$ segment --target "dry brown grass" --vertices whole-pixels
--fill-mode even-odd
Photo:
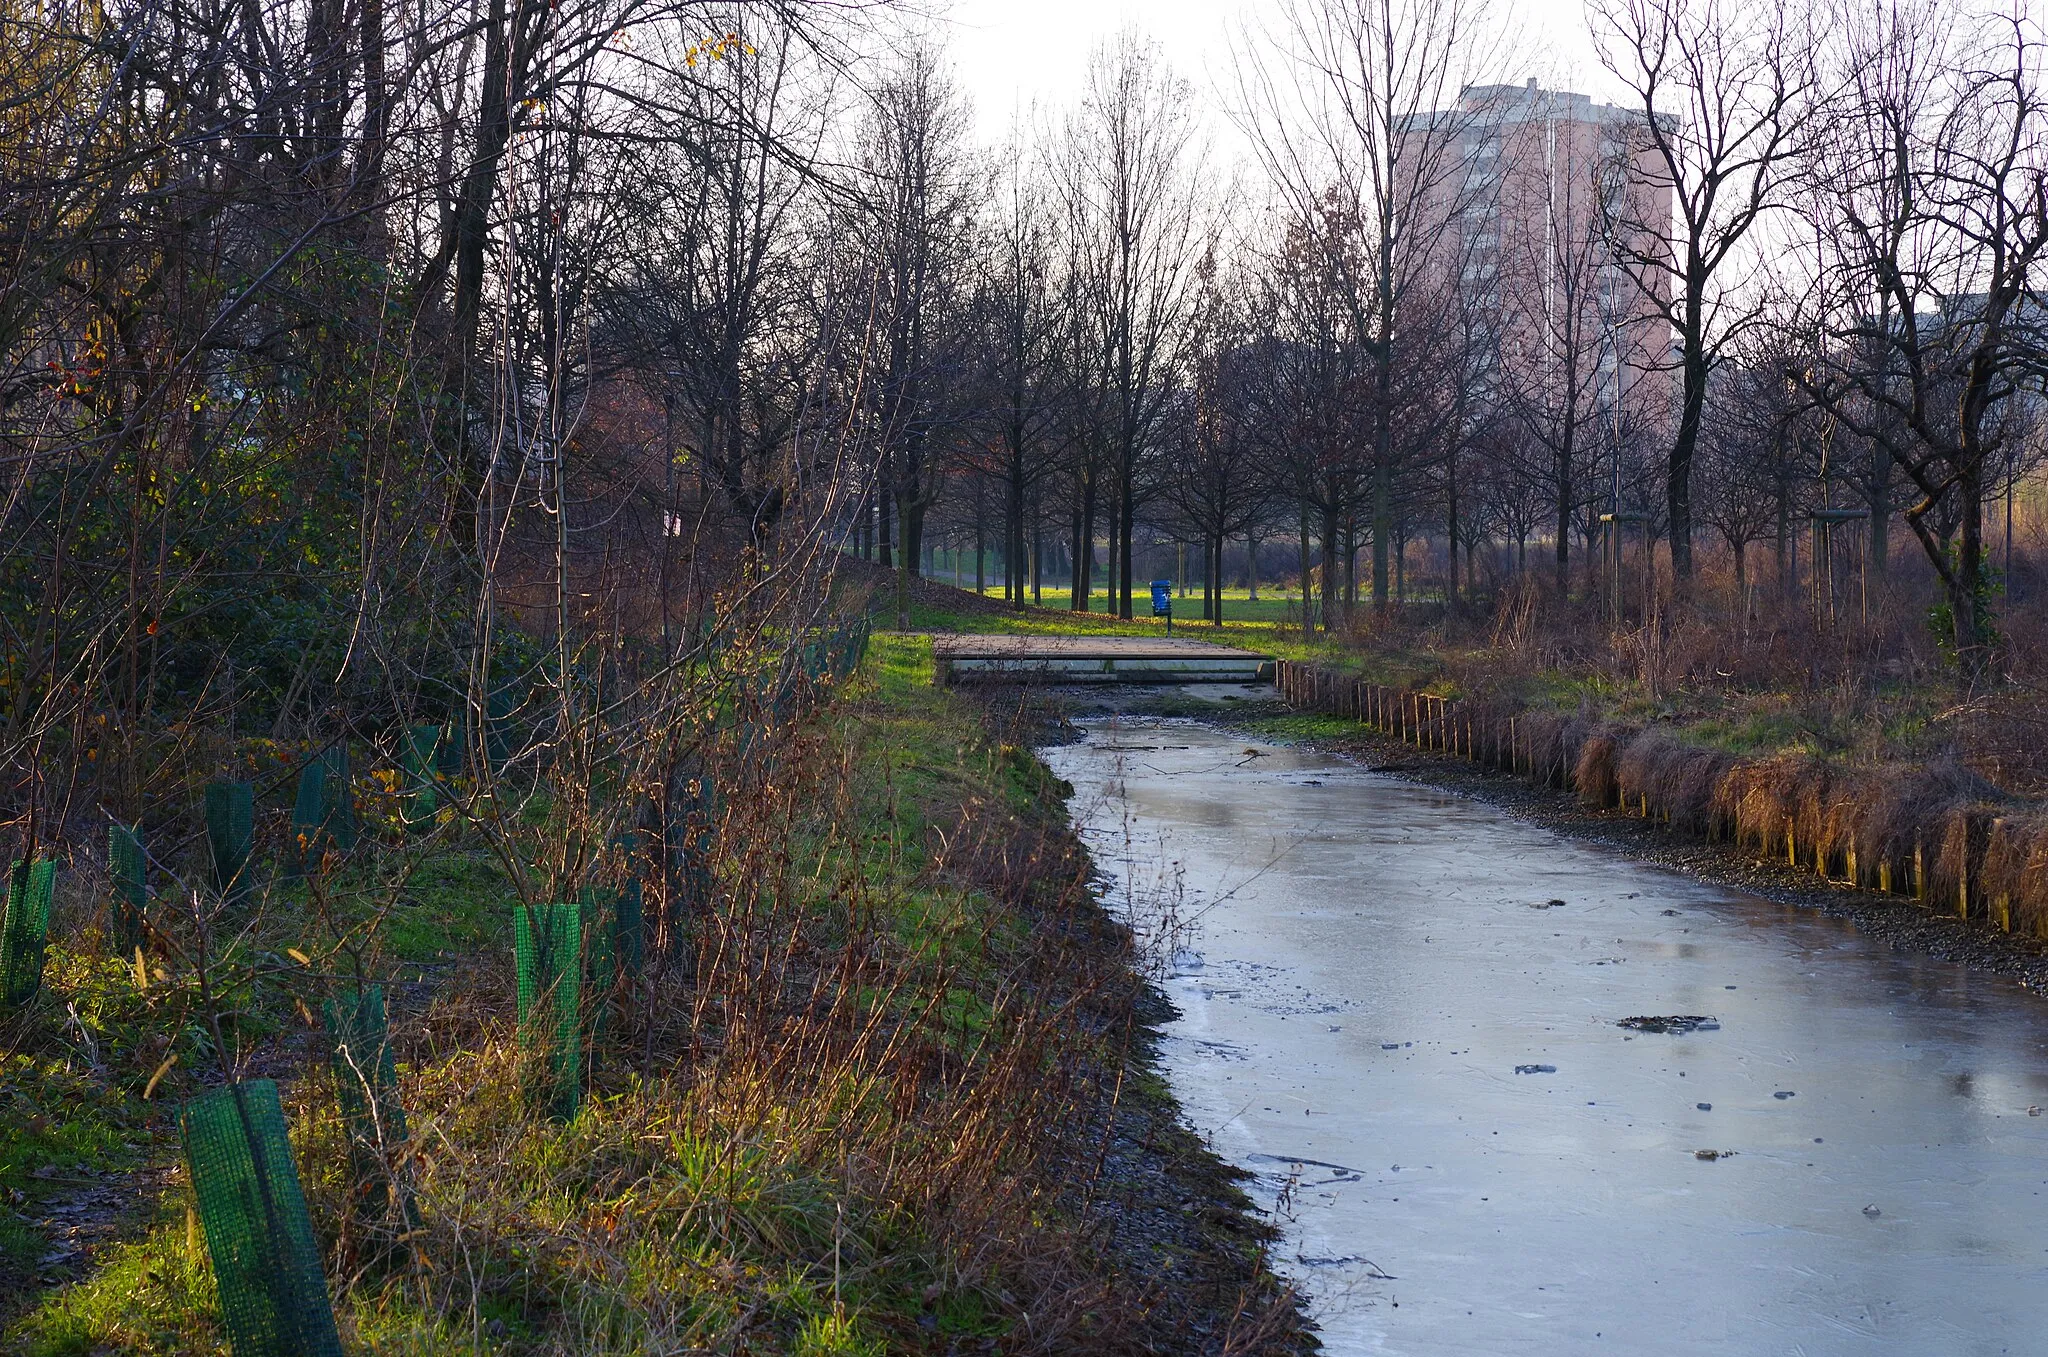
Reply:
[[[1593,809],[1606,809],[1617,805],[1620,792],[1620,783],[1617,776],[1617,741],[1612,735],[1598,734],[1587,739],[1582,746],[1574,771],[1574,783],[1582,803]]]
[[[1451,733],[1451,750],[1490,767],[1512,770],[1548,787],[1574,791],[1585,807],[1655,817],[1677,831],[1725,840],[1854,885],[1914,895],[1932,909],[2048,936],[2048,810],[2002,790],[1957,757],[1938,757],[1922,762],[1855,763],[1797,748],[1757,757],[1687,742],[1679,729],[1626,726],[1602,719],[1587,702],[1575,713],[1493,695],[1423,706],[1419,743],[1436,748]],[[1343,704],[1330,701],[1331,678],[1306,665],[1293,665],[1285,690],[1295,702],[1344,715]],[[1395,714],[1385,729],[1413,726],[1414,690],[1378,688],[1380,707]]]

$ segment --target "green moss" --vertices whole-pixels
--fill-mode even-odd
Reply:
[[[1356,734],[1359,728],[1358,723],[1350,718],[1310,713],[1276,713],[1251,716],[1238,723],[1239,727],[1254,734],[1283,739],[1302,739],[1333,738]]]

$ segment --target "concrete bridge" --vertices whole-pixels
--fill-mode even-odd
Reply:
[[[1125,682],[1129,683],[1252,682],[1272,679],[1275,665],[1271,656],[1197,640],[1119,636],[944,635],[933,638],[934,678],[938,685],[963,682],[1053,683]]]

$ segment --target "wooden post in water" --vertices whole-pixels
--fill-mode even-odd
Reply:
[[[1987,905],[2002,931],[2011,932],[2010,909],[2010,895],[2002,890],[1987,900]],[[2001,836],[2005,827],[2005,820],[2001,817],[1993,820],[1990,830],[1990,837],[1995,838]],[[1987,838],[1987,857],[1989,843]]]

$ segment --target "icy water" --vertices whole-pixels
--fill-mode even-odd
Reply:
[[[1073,805],[1097,858],[1141,923],[1170,908],[1183,921],[1166,989],[1181,1012],[1164,1045],[1169,1074],[1190,1118],[1224,1155],[1255,1174],[1254,1195],[1287,1231],[1278,1262],[1308,1292],[1329,1352],[1347,1354],[1975,1354],[2048,1352],[2048,1006],[2016,985],[1889,949],[1839,922],[1614,858],[1474,803],[1198,724],[1123,718],[1045,756],[1077,789]],[[1617,1027],[1632,1016],[1710,1017],[1717,1026],[1674,1036]]]

